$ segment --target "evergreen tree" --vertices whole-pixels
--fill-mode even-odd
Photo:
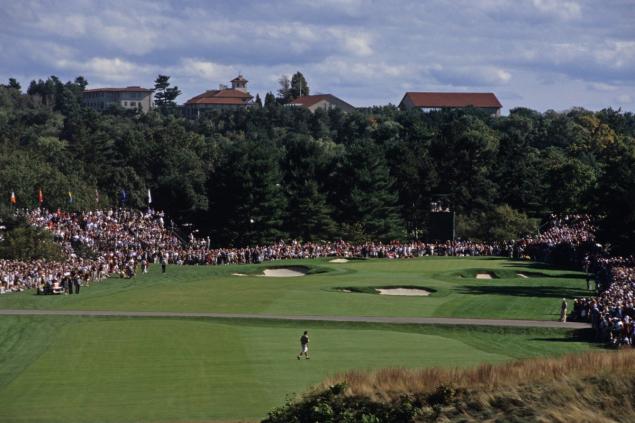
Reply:
[[[299,97],[304,96],[310,95],[310,92],[308,84],[305,78],[302,73],[298,71],[293,75],[291,79],[290,86],[288,94],[288,100],[292,100]]]
[[[21,90],[21,86],[19,82],[14,78],[9,78],[8,83],[5,87],[17,90],[19,93]]]
[[[332,239],[336,234],[336,227],[331,215],[333,210],[327,203],[327,199],[320,182],[325,180],[329,158],[328,146],[304,135],[294,135],[285,141],[286,156],[283,160],[284,182],[284,187],[288,197],[287,216],[285,220],[285,228],[293,238],[298,238],[308,241],[324,239]]]
[[[226,145],[224,156],[216,170],[210,174],[208,185],[211,218],[213,222],[215,239],[226,245],[251,245],[269,243],[284,237],[282,229],[285,200],[281,185],[281,177],[278,152],[270,142],[250,139]]]
[[[267,92],[267,93],[265,96],[264,107],[268,108],[273,106],[277,104],[276,99],[273,93],[269,92]]]
[[[603,173],[599,180],[591,208],[600,217],[599,239],[613,245],[612,252],[624,256],[635,253],[635,139],[628,137],[621,137],[618,141],[608,147],[604,154]]]
[[[340,191],[345,194],[340,196],[340,221],[346,223],[351,227],[358,225],[369,239],[378,239],[384,241],[403,238],[405,234],[403,223],[400,216],[398,206],[398,196],[382,150],[368,139],[363,139],[349,146],[337,179],[343,182]]]
[[[278,91],[277,101],[281,104],[286,104],[291,98],[291,81],[287,75],[282,75],[278,81],[279,86]]]
[[[156,106],[163,111],[173,110],[176,106],[175,100],[181,93],[177,86],[171,87],[169,82],[170,76],[163,75],[159,75],[155,81],[155,86],[154,101]]]

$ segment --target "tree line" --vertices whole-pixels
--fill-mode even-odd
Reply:
[[[38,190],[44,190],[43,207],[81,210],[119,206],[121,190],[126,190],[126,206],[147,207],[147,190],[151,190],[154,208],[165,210],[174,221],[193,224],[210,235],[214,245],[246,245],[290,238],[316,240],[340,238],[354,240],[426,239],[432,201],[442,197],[458,214],[457,236],[485,240],[517,237],[537,229],[537,220],[550,213],[592,213],[600,217],[602,241],[610,242],[616,251],[632,251],[635,240],[635,115],[610,108],[595,112],[577,108],[564,112],[539,112],[525,108],[512,109],[508,116],[496,118],[473,109],[430,112],[404,111],[392,106],[366,108],[347,114],[334,110],[315,112],[270,101],[246,109],[215,111],[194,121],[182,118],[175,107],[161,107],[149,113],[113,108],[100,113],[81,106],[81,94],[87,82],[81,77],[65,83],[52,76],[45,81],[33,81],[25,94],[15,79],[0,87],[0,178],[1,210],[10,210],[10,193],[15,192],[16,207],[38,207]],[[294,89],[309,91],[307,83],[281,80],[281,94],[295,95]],[[175,97],[164,78],[165,105]]]

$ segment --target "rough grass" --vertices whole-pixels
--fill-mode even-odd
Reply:
[[[319,419],[328,414],[331,421],[342,422],[353,416],[371,421],[400,422],[426,422],[431,421],[454,422],[508,421],[517,422],[635,422],[635,350],[615,352],[593,352],[573,354],[558,358],[539,358],[493,365],[485,364],[469,369],[386,369],[367,372],[351,371],[329,378],[298,400],[273,411],[267,421],[271,423],[285,421],[301,423]]]
[[[430,393],[434,391],[441,385],[447,385],[459,388],[482,388],[499,389],[506,387],[558,380],[563,380],[570,377],[591,377],[600,374],[635,374],[635,351],[630,349],[616,352],[601,351],[572,354],[551,358],[536,358],[509,362],[501,364],[484,364],[468,369],[455,368],[451,369],[443,368],[409,369],[394,368],[368,372],[351,371],[333,376],[322,383],[318,389],[338,383],[345,383],[347,387],[346,391],[347,395],[363,395],[373,399],[383,401],[392,400],[403,394]]]

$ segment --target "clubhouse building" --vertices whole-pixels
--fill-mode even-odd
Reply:
[[[247,89],[247,80],[241,75],[239,75],[231,81],[231,88],[221,84],[217,90],[209,90],[190,99],[183,104],[183,115],[190,118],[195,118],[207,111],[213,110],[232,109],[237,109],[247,107],[253,104],[253,96],[250,95]]]
[[[425,111],[473,107],[485,111],[494,116],[500,116],[500,112],[502,105],[497,98],[494,93],[471,93],[467,92],[463,93],[455,92],[406,92],[400,103],[400,108],[407,110],[416,108]]]
[[[299,97],[286,104],[289,106],[303,107],[309,110],[313,113],[319,109],[327,110],[334,109],[339,109],[345,112],[351,112],[355,110],[355,107],[331,94],[320,94],[316,95],[311,95]]]
[[[123,88],[107,88],[85,89],[82,95],[82,104],[97,111],[101,111],[113,106],[118,106],[128,110],[138,109],[146,114],[153,106],[153,89],[143,88],[139,86],[130,86]]]

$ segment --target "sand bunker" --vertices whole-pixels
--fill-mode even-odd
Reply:
[[[380,295],[406,296],[427,296],[431,293],[423,289],[405,288],[379,288],[375,290],[377,290]]]
[[[522,278],[529,278],[528,276],[522,273],[517,273],[518,276]]]
[[[248,276],[248,275],[241,273],[232,273],[233,276]]]
[[[306,275],[306,270],[299,268],[277,268],[273,269],[265,269],[262,276],[267,277],[298,277]]]
[[[342,258],[336,258],[338,259],[333,259],[328,262],[332,263],[346,263],[350,260]]]
[[[476,275],[476,279],[492,279],[492,275],[489,273],[477,273]]]

